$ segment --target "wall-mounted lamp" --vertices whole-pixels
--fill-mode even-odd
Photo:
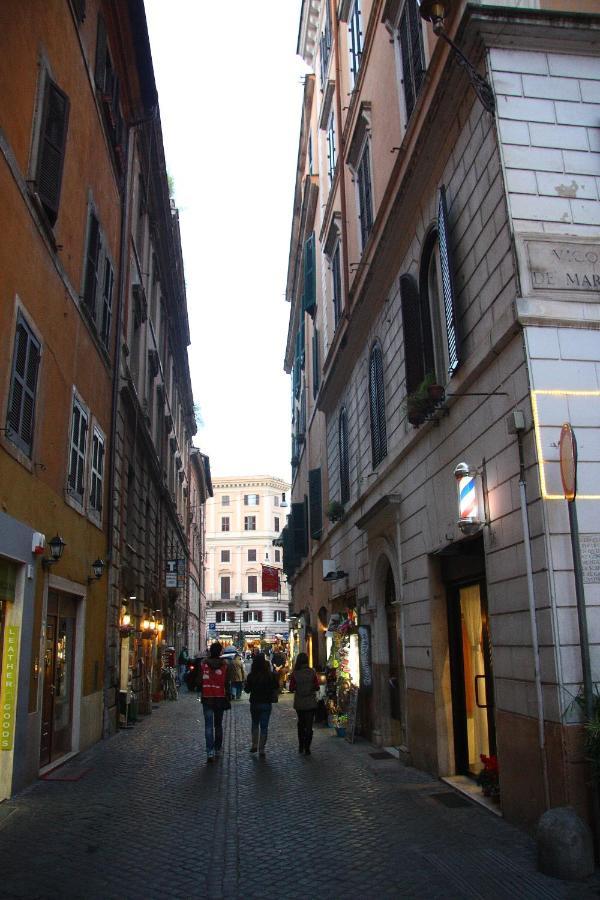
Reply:
[[[488,81],[479,74],[473,65],[460,49],[446,34],[444,20],[450,13],[452,5],[451,0],[419,0],[420,14],[424,20],[431,22],[434,33],[448,44],[456,61],[466,72],[471,84],[484,108],[491,113],[495,113],[495,100],[493,90]]]
[[[150,627],[150,621],[146,614],[144,618],[142,621],[142,630],[145,631],[149,631]]]
[[[281,498],[280,507],[282,508],[286,508],[288,507],[288,503],[286,499],[286,493],[282,491]]]
[[[481,481],[478,471],[466,463],[462,462],[455,467],[454,474],[457,485],[459,516],[457,525],[464,534],[474,534],[480,529],[483,523],[482,514]]]
[[[164,629],[164,624],[160,621],[158,622],[157,623],[156,628],[159,638],[162,636],[162,633]]]
[[[105,565],[104,561],[100,558],[98,558],[92,563],[93,577],[88,577],[88,584],[100,579],[102,577]]]
[[[121,619],[121,623],[120,623],[123,628],[129,628],[131,621],[131,617],[127,609],[127,605],[123,602],[122,608]]]
[[[66,544],[60,536],[57,534],[47,543],[50,551],[50,557],[42,557],[42,565],[44,568],[48,568],[58,562],[62,556],[64,548]]]

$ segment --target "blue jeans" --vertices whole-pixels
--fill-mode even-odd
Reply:
[[[250,706],[252,725],[252,730],[260,729],[261,734],[266,737],[268,732],[268,726],[273,704],[269,703],[252,703]]]
[[[242,691],[243,682],[239,681],[231,682],[231,698],[235,700],[236,699],[240,699]]]
[[[223,729],[222,725],[224,709],[214,709],[203,703],[203,708],[205,727],[206,752],[210,756],[221,749],[223,741]]]

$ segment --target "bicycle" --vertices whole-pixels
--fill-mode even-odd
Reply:
[[[176,672],[174,668],[166,666],[161,669],[161,684],[163,695],[166,700],[178,700],[178,690],[176,680]]]

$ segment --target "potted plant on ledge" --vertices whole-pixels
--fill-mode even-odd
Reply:
[[[408,421],[415,427],[419,427],[433,411],[437,405],[443,402],[445,395],[444,387],[437,382],[434,372],[428,372],[416,390],[407,395],[405,403]]]

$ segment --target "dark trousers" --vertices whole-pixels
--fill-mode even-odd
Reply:
[[[309,749],[312,740],[313,732],[312,728],[315,714],[315,708],[307,710],[296,710],[298,718],[298,724],[297,722],[298,731],[299,747],[301,750],[305,750]]]

